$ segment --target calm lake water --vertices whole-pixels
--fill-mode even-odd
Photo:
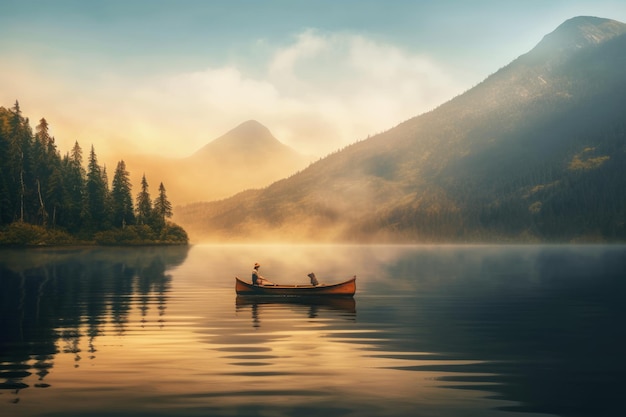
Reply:
[[[0,251],[0,416],[368,416],[626,416],[626,246],[197,246],[186,248],[91,248]],[[354,299],[297,303],[292,299],[254,301],[235,297],[234,276],[249,278],[253,262],[261,263],[261,274],[278,283],[306,283],[308,272],[315,272],[320,282],[336,282],[357,275],[357,293]]]

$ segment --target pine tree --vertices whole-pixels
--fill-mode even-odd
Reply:
[[[83,216],[88,232],[93,232],[103,230],[106,225],[106,185],[103,178],[102,168],[98,165],[96,153],[92,145],[89,158],[85,191],[85,201],[83,209]]]
[[[39,204],[38,219],[43,225],[47,225],[49,214],[47,208],[48,204],[49,184],[53,172],[59,169],[60,165],[60,157],[57,152],[53,137],[49,135],[49,126],[45,118],[42,118],[39,124],[36,128],[35,140],[33,145],[34,177],[37,193],[37,199]]]
[[[148,184],[144,173],[142,177],[141,186],[141,190],[137,196],[136,207],[137,205],[137,214],[136,218],[138,224],[143,225],[141,224],[149,225],[151,224],[152,216],[152,203],[150,195],[148,189]]]
[[[0,106],[0,225],[7,224],[13,220],[13,214],[12,197],[10,189],[11,184],[9,180],[10,176],[11,162],[9,158],[10,142],[8,127],[11,113],[6,109]]]
[[[158,197],[154,200],[154,211],[156,219],[160,225],[164,225],[166,218],[170,218],[173,214],[172,209],[172,205],[167,198],[165,187],[161,181],[159,188],[159,193]]]
[[[82,150],[78,142],[75,142],[70,154],[66,155],[62,162],[62,168],[64,183],[63,212],[59,214],[58,224],[63,227],[67,228],[70,232],[78,232],[82,226],[83,206],[85,199],[85,192],[86,172],[82,165],[83,161],[82,156]]]
[[[77,141],[76,141],[72,149],[70,156],[70,160],[75,166],[83,168],[82,167],[83,160],[82,153],[82,149],[78,143]]]
[[[111,195],[112,215],[113,227],[124,227],[135,223],[135,217],[131,191],[132,186],[129,177],[129,173],[126,169],[125,162],[122,160],[118,162],[113,178]]]
[[[54,142],[49,133],[49,125],[45,118],[42,118],[36,128],[36,138],[41,144],[46,153],[49,148],[49,144]]]
[[[4,170],[0,170],[0,225],[9,224],[12,220],[12,211],[11,196],[9,191],[9,187],[7,183],[7,176]]]
[[[9,162],[9,191],[12,197],[15,216],[19,221],[24,222],[26,215],[26,177],[25,172],[27,164],[28,149],[29,145],[24,129],[24,122],[18,100],[11,109],[9,146],[8,158]]]
[[[104,214],[102,226],[104,229],[108,229],[112,227],[112,204],[111,191],[109,185],[108,174],[106,166],[107,165],[103,165],[102,170],[102,181],[104,185],[104,202],[105,200],[104,207],[105,211]]]
[[[55,167],[52,172],[49,178],[45,196],[48,202],[48,206],[50,211],[49,215],[50,215],[49,223],[53,228],[57,226],[60,212],[65,202],[65,197],[66,193],[64,185],[64,178],[61,169]]]

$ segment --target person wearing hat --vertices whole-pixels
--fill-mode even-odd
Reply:
[[[270,283],[270,282],[260,275],[258,271],[260,267],[260,263],[255,263],[254,266],[252,273],[252,284],[255,285],[264,285]]]

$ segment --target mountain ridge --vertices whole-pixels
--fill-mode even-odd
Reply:
[[[556,28],[554,31],[546,35],[530,52],[531,53],[547,49],[561,51],[573,50],[604,42],[612,38],[626,33],[624,24],[615,20],[602,18],[593,16],[579,16],[567,20]]]

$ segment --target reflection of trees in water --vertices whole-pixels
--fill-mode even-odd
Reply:
[[[0,251],[0,360],[0,388],[14,394],[13,402],[19,402],[19,390],[30,387],[29,378],[35,373],[38,381],[32,385],[39,388],[49,387],[44,380],[54,365],[55,355],[60,352],[74,355],[75,368],[79,366],[84,354],[81,347],[86,340],[86,358],[96,358],[98,336],[104,335],[107,323],[113,324],[116,334],[124,334],[128,324],[128,316],[133,308],[140,309],[142,325],[146,323],[150,308],[155,307],[162,327],[171,277],[166,270],[182,263],[187,256],[188,247],[58,249],[38,250],[12,250]]]
[[[169,280],[159,280],[155,281],[152,277],[166,277],[165,272],[167,267],[161,260],[157,258],[139,273],[136,285],[136,293],[139,294],[139,308],[141,312],[142,320],[141,318],[142,328],[147,322],[147,314],[150,308],[150,305],[156,303],[156,307],[159,317],[158,321],[162,327],[165,321],[163,317],[166,309],[166,293],[169,288]],[[150,294],[156,294],[151,297]]]

